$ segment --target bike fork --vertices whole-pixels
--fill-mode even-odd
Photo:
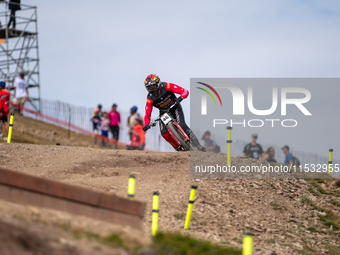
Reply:
[[[181,146],[180,142],[178,140],[173,134],[169,128],[167,128],[167,129],[169,133],[173,139],[178,145],[179,146]]]
[[[185,139],[185,141],[190,141],[190,139],[180,126],[177,122],[173,122],[173,123],[178,129],[184,137]],[[178,140],[168,127],[167,128],[167,129],[172,138],[173,138],[180,148],[181,147],[182,147],[181,143]]]
[[[177,127],[184,137],[185,139],[185,141],[190,141],[190,139],[184,131],[177,122],[173,122],[173,124]]]

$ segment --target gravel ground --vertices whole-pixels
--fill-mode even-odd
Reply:
[[[0,144],[0,157],[1,167],[106,192],[113,193],[122,196],[127,196],[127,188],[128,178],[131,173],[136,174],[136,192],[135,199],[143,201],[147,203],[143,229],[143,234],[130,235],[132,231],[121,229],[127,236],[145,244],[150,241],[151,229],[151,204],[153,191],[160,191],[160,217],[159,227],[161,231],[179,231],[198,238],[211,240],[218,243],[230,244],[241,248],[240,241],[246,231],[251,231],[254,235],[254,246],[255,254],[298,254],[297,250],[312,249],[315,254],[322,254],[326,252],[326,244],[339,245],[339,232],[328,234],[329,228],[322,224],[318,217],[318,212],[308,205],[301,202],[301,198],[307,198],[339,213],[339,208],[327,202],[332,198],[340,202],[339,197],[332,197],[327,195],[315,196],[308,191],[309,185],[305,180],[299,179],[190,179],[190,153],[167,153],[144,151],[107,150],[70,146],[33,145],[27,144]],[[30,207],[15,205],[21,207],[23,217],[44,219],[48,222],[57,222],[65,216],[65,221],[73,227],[78,227],[102,234],[108,234],[115,227],[105,223],[106,228],[102,227],[103,223],[77,216],[45,209],[33,209],[40,212],[35,215]],[[190,230],[184,232],[183,228],[191,184],[196,184],[198,188]],[[16,213],[16,209],[7,211],[3,208],[11,208],[15,204],[0,201],[0,212],[11,218]],[[319,231],[312,233],[306,229],[314,225]],[[236,162],[241,159],[232,159]]]

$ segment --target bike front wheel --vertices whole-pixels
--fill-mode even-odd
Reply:
[[[190,143],[190,141],[185,141],[185,139],[181,132],[178,129],[172,122],[168,123],[168,127],[172,133],[180,143],[182,146],[184,150],[189,151],[191,146]]]

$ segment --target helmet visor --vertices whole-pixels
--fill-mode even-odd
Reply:
[[[151,84],[147,86],[147,88],[149,91],[153,91],[157,90],[158,86],[155,84]]]

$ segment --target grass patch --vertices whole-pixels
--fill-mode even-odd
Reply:
[[[85,239],[91,241],[97,242],[103,244],[107,246],[118,248],[122,248],[128,252],[132,254],[138,254],[141,249],[143,248],[139,243],[135,241],[127,240],[123,238],[118,234],[113,233],[109,236],[103,237],[95,233],[90,232],[88,231],[84,231],[80,229],[72,229],[72,234],[75,238],[80,239]]]
[[[338,190],[326,190],[318,183],[325,183],[326,181],[322,179],[308,179],[308,181],[314,188],[322,194],[329,195],[333,196],[340,197],[340,191]]]
[[[311,251],[315,251],[315,250],[309,247],[309,243],[307,238],[305,237],[303,238],[302,239],[302,240],[305,245],[304,249],[305,248],[306,250],[306,248],[310,250]]]
[[[233,237],[235,238],[231,239],[241,244],[243,243],[242,239],[237,237]]]
[[[185,213],[176,213],[178,214],[174,214],[174,217],[177,219],[183,219],[185,215]]]
[[[301,199],[302,204],[303,203],[305,203],[311,206],[315,207],[317,205],[310,200],[304,197]]]
[[[340,207],[340,202],[336,200],[332,199],[329,201],[329,202],[334,205],[338,207]]]
[[[340,230],[340,216],[334,213],[333,211],[329,210],[325,210],[326,214],[325,216],[321,215],[318,215],[319,219],[328,227],[333,226],[333,229],[336,230]]]
[[[308,190],[310,193],[316,196],[320,196],[319,195],[312,187],[309,187]]]
[[[236,255],[240,255],[241,251],[233,247],[230,247],[230,242],[221,242],[220,245],[212,243],[208,241],[203,241],[178,233],[158,233],[153,239],[153,241],[150,247],[143,247],[137,242],[129,240],[118,234],[114,234],[104,237],[97,234],[79,229],[74,229],[72,232],[73,236],[78,239],[84,239],[97,242],[112,247],[121,248],[133,255],[137,255],[143,248],[147,248],[159,255],[181,255],[194,254],[201,255],[205,254],[210,255],[217,254]]]
[[[67,231],[71,231],[72,227],[71,224],[63,222],[54,222],[53,224],[54,226],[58,226]]]
[[[225,245],[229,245],[227,246],[233,245],[229,242],[227,241],[221,241],[217,244]]]
[[[312,226],[310,227],[308,227],[307,230],[313,233],[318,232],[316,228],[317,227]]]
[[[296,250],[299,254],[304,255],[313,255],[316,253],[311,253],[305,250]]]
[[[219,245],[213,244],[211,242],[194,239],[188,236],[182,235],[178,233],[159,233],[154,237],[151,249],[158,255],[168,255],[172,254],[181,255],[193,254],[198,255],[242,255],[241,251],[236,249],[232,247],[223,247]]]
[[[334,246],[327,244],[326,247],[328,251],[328,254],[333,255],[340,255],[340,246]]]
[[[318,211],[326,213],[326,215],[318,215],[319,219],[323,222],[323,224],[329,227],[332,226],[334,230],[340,230],[340,216],[332,211],[328,209],[323,208],[314,203],[308,199],[306,198],[302,198],[301,201],[302,203],[306,203],[311,206],[315,208],[314,209],[318,210]]]
[[[122,240],[120,236],[116,234],[112,234],[106,237],[101,239],[101,242],[106,245],[113,247],[129,247],[130,245],[126,243]]]
[[[336,187],[340,188],[340,180],[337,180],[334,185]]]
[[[23,215],[19,214],[13,214],[13,216],[12,217],[16,219],[22,220],[26,221],[24,220],[27,220]]]
[[[270,239],[266,239],[265,242],[270,243],[275,243],[275,239],[271,238]]]
[[[339,236],[340,238],[340,233],[330,230],[329,230],[326,232],[330,235],[332,235]]]
[[[275,210],[280,210],[283,208],[281,207],[280,207],[276,199],[275,198],[275,202],[271,204],[272,208]]]
[[[297,252],[300,254],[307,255],[318,254],[315,252],[317,252],[316,250],[311,248],[310,246],[309,248],[309,244],[306,238],[304,238],[302,239],[304,243],[303,248],[305,249],[301,250],[297,250]]]

